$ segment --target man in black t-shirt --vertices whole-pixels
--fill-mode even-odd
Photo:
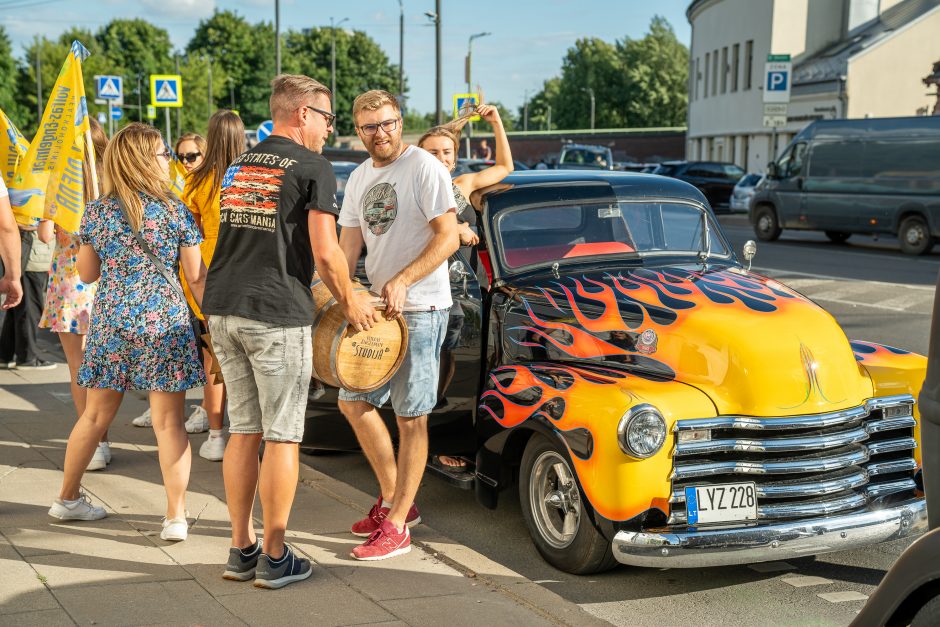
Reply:
[[[277,588],[311,576],[310,562],[295,555],[283,541],[298,478],[299,444],[302,440],[308,387],[312,366],[311,325],[315,311],[310,286],[315,266],[354,329],[365,330],[381,319],[369,302],[370,297],[353,292],[346,261],[336,236],[336,185],[332,167],[320,153],[332,129],[331,94],[325,86],[306,76],[281,75],[272,80],[271,112],[274,125],[271,136],[237,158],[226,171],[221,186],[219,236],[207,279],[202,309],[208,317],[213,346],[226,383],[231,435],[223,458],[226,498],[232,523],[232,545],[224,578],[240,580],[254,579],[257,587]],[[252,521],[252,508],[258,484],[264,515],[263,548],[258,544]],[[258,454],[262,438],[266,444],[259,474]]]

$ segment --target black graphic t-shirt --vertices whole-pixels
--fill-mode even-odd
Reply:
[[[331,164],[320,155],[285,137],[271,136],[237,158],[226,171],[221,185],[219,237],[209,270],[202,311],[210,315],[231,315],[289,327],[311,325],[314,309],[310,288],[314,267],[308,227],[308,210],[319,210],[338,215],[335,178]]]

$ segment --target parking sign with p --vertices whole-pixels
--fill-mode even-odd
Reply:
[[[792,65],[789,59],[789,55],[769,55],[765,68],[765,77],[763,87],[763,103],[789,103],[792,71]]]

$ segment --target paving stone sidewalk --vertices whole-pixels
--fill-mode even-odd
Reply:
[[[422,525],[413,529],[415,546],[409,554],[392,560],[364,563],[351,559],[349,552],[360,540],[348,533],[349,524],[366,513],[373,498],[303,465],[287,541],[315,563],[312,578],[277,591],[256,590],[251,584],[223,580],[220,573],[229,548],[227,516],[220,464],[200,459],[196,453],[205,435],[192,436],[193,464],[187,503],[191,526],[189,540],[177,544],[161,541],[158,534],[165,504],[153,432],[132,426],[130,421],[147,407],[141,395],[127,394],[110,433],[114,460],[106,471],[86,474],[83,485],[95,502],[106,507],[110,516],[102,521],[66,523],[49,518],[46,513],[59,488],[66,441],[74,420],[65,364],[51,371],[0,371],[0,625],[363,625],[606,625],[559,596]]]

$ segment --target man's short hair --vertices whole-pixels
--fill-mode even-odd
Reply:
[[[321,94],[331,99],[332,94],[327,87],[314,79],[304,75],[279,74],[271,82],[272,91],[269,104],[273,120],[283,117],[305,105],[309,104],[311,97]]]
[[[395,96],[388,92],[383,90],[370,90],[358,96],[355,100],[353,106],[353,119],[355,123],[360,112],[364,110],[375,111],[389,104],[400,114],[400,106]]]

